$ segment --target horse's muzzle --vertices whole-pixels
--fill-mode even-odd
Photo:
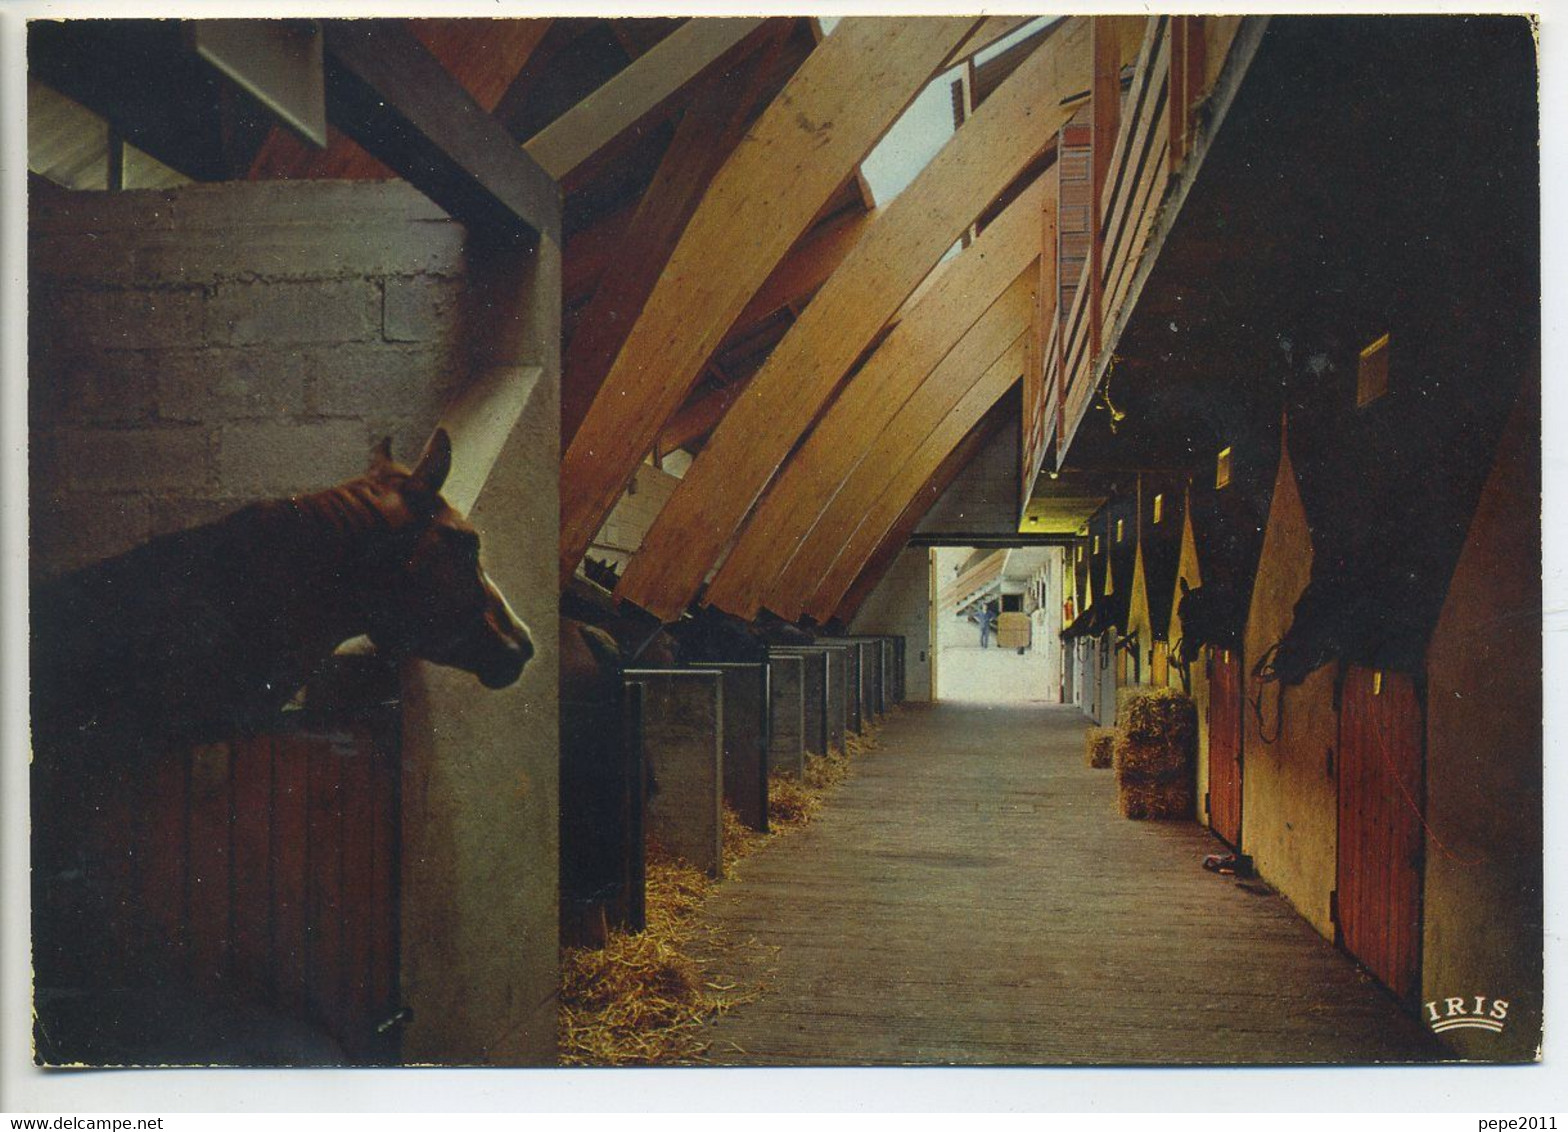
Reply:
[[[476,667],[476,674],[485,687],[496,690],[508,687],[519,679],[527,663],[534,655],[534,647],[526,628],[519,626],[517,632],[499,640],[481,665]]]

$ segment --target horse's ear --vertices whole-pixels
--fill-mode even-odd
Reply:
[[[411,477],[432,492],[439,492],[451,469],[452,453],[450,437],[445,428],[437,428],[427,445]]]
[[[391,436],[386,436],[373,447],[369,469],[372,475],[382,473],[393,465],[392,452],[392,440]]]

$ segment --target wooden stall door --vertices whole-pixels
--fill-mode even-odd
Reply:
[[[376,717],[113,759],[70,752],[34,778],[34,902],[40,1002],[82,1003],[78,1014],[61,1014],[51,1052],[100,1062],[195,1061],[214,1064],[396,1063],[397,1051],[398,961],[399,766],[396,718],[388,713]],[[154,1019],[153,1024],[110,1026],[106,1004],[133,1004]],[[160,1012],[174,1002],[186,1017],[157,1034]]]
[[[1240,849],[1242,794],[1243,685],[1239,651],[1231,649],[1211,649],[1209,681],[1209,777],[1208,810],[1210,826],[1213,832],[1234,848]]]
[[[1403,1001],[1413,1003],[1419,992],[1421,911],[1422,830],[1419,806],[1423,791],[1423,711],[1411,677],[1351,666],[1345,678],[1341,707],[1338,790],[1337,924],[1341,945]]]

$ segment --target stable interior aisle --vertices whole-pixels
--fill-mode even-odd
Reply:
[[[1084,765],[1082,717],[1072,708],[910,704],[893,718],[815,823],[742,863],[737,880],[718,889],[706,912],[715,926],[755,945],[736,950],[756,957],[765,992],[710,1025],[711,1061],[736,1064],[1185,1064],[1423,1061],[1442,1056],[1433,1038],[1264,884],[1206,873],[1200,862],[1219,847],[1197,824],[1124,821],[1115,810],[1113,773]]]

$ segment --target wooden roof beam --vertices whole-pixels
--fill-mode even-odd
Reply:
[[[859,445],[859,463],[835,490],[823,491],[824,501],[812,526],[791,542],[780,542],[779,560],[769,573],[763,603],[774,612],[791,620],[797,618],[816,587],[860,522],[904,464],[999,358],[1007,354],[1022,336],[1026,341],[1033,322],[1037,271],[1032,262],[1019,271],[1009,285],[901,405],[882,414],[882,428]]]
[[[758,18],[688,19],[685,23],[525,143],[524,148],[552,178],[569,186],[594,156],[664,108],[688,86],[754,47],[760,34],[771,33],[768,20]]]
[[[987,370],[935,430],[914,451],[864,517],[820,581],[804,610],[821,624],[834,615],[852,585],[884,539],[932,475],[980,419],[1017,384],[1025,363],[1027,345],[1022,335]]]
[[[962,472],[1007,425],[1007,414],[1003,409],[1005,400],[998,403],[949,454],[910,501],[861,570],[830,618],[848,624],[885,575],[910,540],[920,522]]]
[[[773,45],[753,66],[737,65],[705,82],[683,113],[672,140],[616,251],[615,270],[604,273],[565,350],[562,383],[562,441],[569,445],[644,304],[652,292],[676,244],[715,174],[735,147],[756,103],[766,98],[772,64],[791,28],[788,20],[769,24]]]
[[[743,336],[744,330],[779,310],[805,303],[829,278],[863,234],[876,215],[876,211],[852,211],[837,214],[809,232],[779,265],[737,318],[729,339]]]
[[[694,400],[684,407],[672,418],[661,432],[654,450],[656,457],[661,458],[676,449],[686,447],[710,433],[744,389],[744,383],[737,383],[714,391]]]
[[[493,117],[483,110],[402,21],[392,20],[323,21],[328,61],[329,113],[339,128],[454,217],[473,229],[523,241],[537,234],[560,243],[561,201],[559,189],[548,173],[524,153]]]
[[[753,617],[766,594],[788,593],[799,583],[778,569],[813,529],[839,489],[906,402],[966,334],[1039,254],[1036,237],[1038,217],[1055,179],[1041,178],[967,249],[951,261],[939,281],[913,306],[862,368],[851,377],[797,450],[790,456],[707,589],[704,600],[741,617]],[[984,361],[988,363],[1018,333],[1015,328]],[[810,571],[809,562],[795,569]]]
[[[563,460],[561,484],[562,511],[561,582],[565,583],[666,421],[681,406],[735,320],[824,205],[923,88],[943,59],[974,24],[974,18],[899,20],[848,17],[808,57],[750,130],[709,186]]]
[[[943,70],[972,62],[975,56],[1037,17],[1004,15],[988,17],[975,30],[953,53],[945,63]]]
[[[1090,71],[1088,19],[1072,18],[1040,47],[952,137],[907,188],[885,208],[764,365],[745,398],[730,411],[661,512],[626,569],[617,594],[660,616],[673,617],[685,608],[774,475],[850,369],[919,283],[981,212],[1049,145],[1070,114],[1061,100],[1087,86]],[[818,50],[828,50],[842,32],[842,26]]]

